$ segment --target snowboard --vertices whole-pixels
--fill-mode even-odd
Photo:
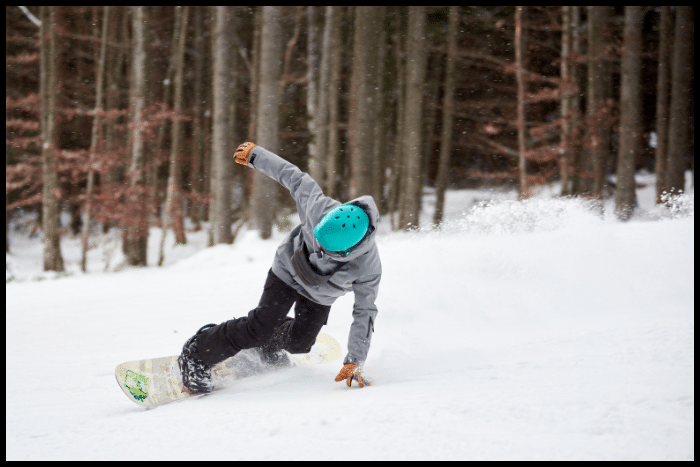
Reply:
[[[153,407],[203,394],[189,392],[183,385],[178,363],[178,355],[133,361],[119,364],[115,370],[116,380],[126,396],[136,404],[146,407]],[[272,371],[273,368],[261,361],[258,353],[253,349],[247,349],[224,361],[212,366],[212,378],[214,385],[214,391],[240,379]],[[342,351],[337,340],[328,334],[319,333],[310,353],[301,355],[289,355],[293,365],[316,364],[329,363],[340,359]]]

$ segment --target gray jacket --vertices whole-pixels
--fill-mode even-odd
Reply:
[[[355,297],[353,312],[353,323],[350,330],[347,355],[343,363],[353,363],[361,366],[366,360],[378,310],[375,304],[382,272],[380,259],[375,239],[379,218],[379,212],[372,196],[362,196],[349,202],[363,208],[368,215],[370,222],[370,232],[348,256],[342,257],[324,252],[314,235],[313,230],[324,214],[342,203],[324,195],[321,189],[311,176],[303,172],[299,168],[266,149],[256,146],[250,159],[249,165],[277,181],[290,191],[296,203],[301,225],[293,230],[278,247],[272,267],[274,274],[302,295],[322,305],[332,305],[338,297],[352,291]],[[292,260],[295,250],[300,247],[301,242],[305,242],[310,262],[321,274],[330,275],[330,279],[318,286],[310,286],[298,278]]]

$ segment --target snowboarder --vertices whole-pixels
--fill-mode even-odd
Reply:
[[[327,321],[331,306],[337,298],[351,291],[355,297],[347,354],[342,368],[335,381],[345,380],[350,387],[353,379],[362,387],[370,383],[362,377],[361,368],[367,357],[377,312],[376,301],[381,274],[381,265],[375,238],[379,215],[374,199],[370,196],[363,196],[344,204],[325,195],[313,178],[277,155],[248,141],[239,146],[234,153],[235,162],[256,169],[275,180],[288,189],[295,200],[301,223],[285,239],[278,248],[258,305],[244,317],[230,320],[218,325],[210,324],[203,327],[185,343],[178,361],[185,388],[193,392],[207,393],[212,390],[211,367],[244,349],[257,348],[264,362],[282,366],[289,362],[285,351],[293,354],[308,353],[322,327]],[[295,318],[286,317],[294,303]]]

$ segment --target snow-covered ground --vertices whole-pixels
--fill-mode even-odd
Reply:
[[[61,278],[41,273],[40,244],[21,226],[11,232],[12,254],[6,257],[6,460],[243,460],[254,459],[401,460],[694,460],[694,194],[687,195],[675,203],[675,212],[653,206],[653,177],[640,177],[647,187],[639,191],[640,207],[634,220],[623,224],[591,210],[583,201],[555,199],[556,187],[543,189],[534,199],[519,203],[512,194],[465,190],[448,192],[448,221],[442,230],[391,234],[385,218],[378,241],[384,269],[375,334],[365,372],[375,383],[364,390],[333,382],[341,364],[303,366],[240,381],[212,395],[146,410],[128,401],[114,380],[114,367],[124,361],[179,353],[183,342],[202,325],[245,314],[256,305],[281,233],[264,242],[252,231],[242,232],[235,244],[205,248],[205,234],[189,232],[187,247],[168,246],[165,268],[125,269],[117,238],[98,237],[89,259],[90,274],[78,273],[79,240],[64,238],[62,245],[69,275]],[[335,302],[326,331],[345,343],[352,316],[352,295]],[[434,197],[426,195],[423,225],[429,222]],[[156,263],[158,231],[153,231],[150,263]]]

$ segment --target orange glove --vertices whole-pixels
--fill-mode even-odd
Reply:
[[[337,382],[341,381],[345,379],[348,387],[350,387],[352,380],[356,380],[361,388],[365,385],[370,386],[370,382],[366,379],[361,376],[361,372],[357,365],[348,363],[344,365],[337,377],[336,375],[335,381]]]
[[[251,142],[247,142],[238,146],[234,154],[234,160],[235,162],[243,165],[248,166],[252,153],[256,145]]]

